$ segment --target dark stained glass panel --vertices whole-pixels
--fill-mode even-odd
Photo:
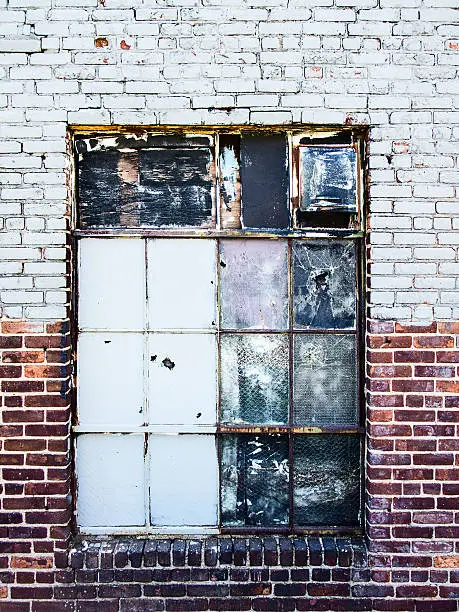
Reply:
[[[245,435],[227,435],[222,437],[221,470],[221,514],[223,526],[278,526],[288,524],[289,506],[288,483],[289,474],[288,463],[288,437],[276,434],[268,435]]]

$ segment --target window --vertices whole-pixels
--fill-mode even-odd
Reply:
[[[75,435],[77,483],[77,524],[84,533],[306,532],[325,529],[358,532],[361,522],[362,421],[360,391],[359,345],[361,341],[360,282],[362,222],[362,136],[355,131],[255,130],[253,129],[115,133],[75,134],[77,188],[75,209],[77,357]]]

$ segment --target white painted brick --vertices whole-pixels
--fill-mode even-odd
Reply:
[[[455,258],[456,252],[453,248],[438,247],[434,248],[414,248],[414,259],[427,260],[454,260]]]

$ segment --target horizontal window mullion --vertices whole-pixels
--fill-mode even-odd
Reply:
[[[301,434],[364,434],[365,428],[354,425],[324,426],[314,426],[262,425],[247,425],[243,426],[221,425],[217,428],[217,433],[222,434]]]
[[[76,238],[101,237],[142,238],[189,238],[202,239],[209,238],[264,239],[281,239],[314,240],[318,238],[335,239],[359,239],[364,237],[364,232],[344,229],[337,229],[332,232],[320,229],[313,231],[265,231],[204,229],[197,230],[192,228],[179,230],[166,228],[162,229],[138,229],[122,228],[120,229],[105,228],[101,229],[75,229],[71,232]]]
[[[217,427],[212,425],[203,426],[185,425],[148,425],[135,427],[119,425],[101,424],[87,424],[83,425],[77,425],[73,426],[73,431],[78,434],[93,433],[105,433],[109,434],[126,433],[149,433],[169,435],[196,434],[213,434],[217,433]]]

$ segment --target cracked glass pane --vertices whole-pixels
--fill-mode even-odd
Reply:
[[[338,525],[355,526],[359,525],[360,509],[360,439],[358,435],[330,435],[294,436],[294,463],[293,467],[294,509],[295,525],[319,526],[321,525],[332,526]]]
[[[354,335],[323,334],[294,334],[293,408],[295,424],[306,426],[318,426],[358,424],[357,362],[356,357],[356,339]]]
[[[288,419],[289,391],[289,341],[286,335],[269,334],[234,334],[221,336],[221,402],[222,422],[234,424],[286,424]]]
[[[288,482],[289,477],[288,458],[288,436],[276,434],[269,435],[227,435],[222,437],[221,498],[222,506],[221,510],[222,524],[226,526],[275,526],[288,524],[289,516],[289,505]]]
[[[221,326],[226,329],[288,329],[288,309],[287,286],[288,282],[287,265],[287,241],[272,241],[252,239],[253,240],[222,240],[220,248],[221,317]]]
[[[294,324],[295,328],[323,329],[340,329],[355,328],[356,322],[356,262],[355,243],[347,241],[317,242],[293,241]]]
[[[301,210],[317,211],[324,210],[341,210],[356,211],[356,154],[354,148],[344,147],[323,147],[318,146],[314,147],[300,147],[301,187]]]

